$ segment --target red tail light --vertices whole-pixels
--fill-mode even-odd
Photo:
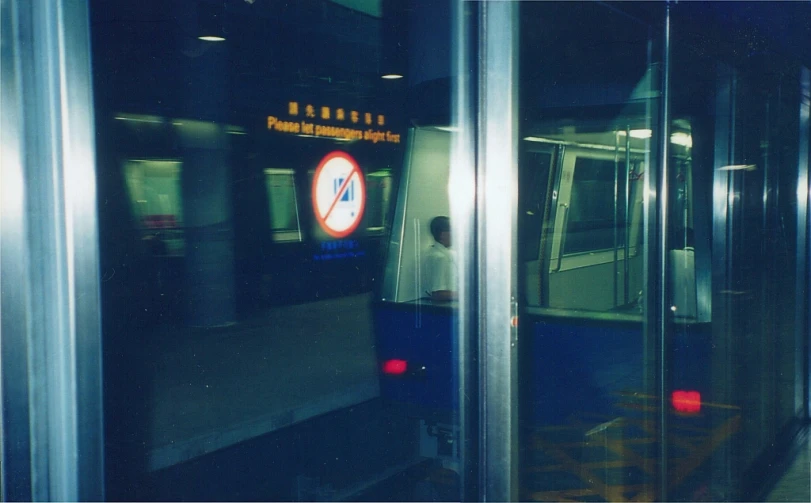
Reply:
[[[391,375],[399,375],[404,374],[407,370],[408,365],[407,361],[398,359],[391,359],[384,362],[382,367],[383,373]]]
[[[678,413],[691,414],[699,413],[701,408],[701,394],[697,391],[692,391],[676,390],[672,392],[671,401],[674,408]]]

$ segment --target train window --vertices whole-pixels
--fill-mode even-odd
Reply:
[[[603,311],[621,309],[632,310],[637,304],[642,278],[642,265],[639,253],[642,224],[642,186],[648,153],[647,141],[651,133],[639,118],[625,117],[625,122],[641,124],[638,128],[600,129],[599,125],[585,124],[579,130],[571,127],[562,133],[554,131],[554,125],[538,125],[533,133],[524,137],[524,163],[537,163],[541,170],[522,164],[521,173],[527,179],[526,188],[521,194],[521,222],[526,302],[535,306]],[[538,154],[539,147],[550,153]]]
[[[379,170],[367,174],[366,181],[367,200],[365,212],[366,213],[365,220],[366,229],[369,234],[380,234],[384,232],[388,218],[392,185],[392,179],[391,170]]]
[[[142,238],[148,244],[152,254],[163,255],[182,255],[184,249],[183,230],[183,212],[180,187],[180,180],[182,169],[182,162],[177,160],[147,160],[136,159],[123,162],[123,169],[136,226],[140,230]]]
[[[294,171],[282,169],[264,169],[269,204],[271,232],[274,240],[279,242],[288,241],[301,241],[300,221],[296,193]]]
[[[522,241],[519,251],[521,260],[529,260],[538,256],[542,233],[544,215],[550,203],[552,189],[549,180],[550,171],[554,152],[548,151],[526,151],[519,160],[519,168],[525,180],[519,186],[519,212],[520,226],[530,237]]]
[[[619,203],[615,195],[615,186],[620,192],[624,192],[624,177],[616,176],[617,163],[611,160],[580,157],[575,162],[567,224],[564,232],[566,236],[565,245],[562,251],[563,255],[614,248],[617,237],[621,240],[624,228],[624,205]]]

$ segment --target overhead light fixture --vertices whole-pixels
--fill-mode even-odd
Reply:
[[[226,132],[227,134],[240,135],[247,135],[247,133],[244,128],[235,126],[227,126],[226,128]]]
[[[525,141],[535,142],[542,143],[560,143],[560,141],[539,137],[533,136],[529,136],[522,139]]]
[[[159,124],[163,124],[163,118],[158,116],[141,115],[131,114],[119,114],[114,117],[115,121],[116,120],[128,121],[137,122]]]
[[[209,42],[221,42],[225,41],[225,3],[213,3],[201,2],[196,5],[197,14],[196,19],[197,23],[196,32],[198,40]]]
[[[746,165],[729,165],[718,168],[719,171],[754,171],[758,168],[753,164],[748,164]]]
[[[388,73],[381,76],[382,79],[391,80],[395,80],[403,78],[403,75],[395,73]]]
[[[648,129],[635,129],[630,131],[630,136],[633,138],[642,139],[646,139],[651,138],[652,134],[652,130]],[[627,135],[627,131],[621,130],[616,133],[622,135]]]
[[[690,134],[682,132],[676,132],[672,134],[670,139],[671,143],[689,148],[693,147],[692,146],[692,137]]]

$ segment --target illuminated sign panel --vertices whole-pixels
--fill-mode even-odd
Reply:
[[[327,155],[320,163],[315,173],[312,188],[312,197],[313,207],[317,221],[323,230],[332,237],[341,238],[348,236],[356,229],[362,219],[366,198],[364,177],[356,161],[348,153],[336,151]]]
[[[399,144],[401,140],[401,134],[366,126],[384,127],[386,123],[385,115],[370,112],[347,109],[342,107],[316,106],[310,103],[304,104],[291,100],[287,105],[287,117],[279,117],[271,115],[267,116],[267,130],[289,134],[339,139],[351,141],[366,141],[374,143],[388,143]],[[330,121],[334,124],[320,124],[314,121]]]

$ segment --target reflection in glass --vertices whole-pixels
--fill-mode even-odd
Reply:
[[[446,91],[415,107],[410,98],[421,77],[447,87],[451,62],[437,59],[428,73],[410,75],[408,66],[426,63],[425,55],[448,54],[451,13],[437,15],[438,3],[300,1],[296,2],[222,2],[203,0],[90,2],[99,155],[100,243],[107,280],[102,286],[105,347],[108,495],[113,500],[256,500],[423,499],[437,489],[431,478],[448,473],[438,459],[452,460],[453,422],[393,411],[383,394],[385,370],[402,369],[400,382],[419,382],[424,367],[441,383],[454,383],[449,315],[444,317],[443,361],[407,355],[387,358],[408,363],[383,365],[374,329],[373,292],[378,289],[403,167],[405,140],[412,115],[447,108],[451,98]],[[366,185],[352,185],[343,195],[366,205],[343,205],[353,224],[340,238],[326,231],[314,204],[313,169],[336,150],[355,160]],[[324,185],[341,195],[342,176],[325,176]],[[213,27],[221,38],[215,43],[198,39]],[[454,387],[443,387],[443,403],[454,400]],[[403,79],[380,78],[396,71]],[[419,448],[433,441],[433,451]]]
[[[294,170],[272,169],[264,169],[269,204],[271,232],[275,241],[301,240],[299,217],[295,186]]]
[[[522,443],[521,498],[538,501],[615,501],[655,499],[658,429],[653,381],[657,363],[650,355],[656,333],[645,326],[646,256],[648,248],[644,226],[651,216],[644,197],[653,158],[653,142],[657,132],[653,121],[658,85],[649,47],[652,29],[601,4],[521,3],[522,140],[519,146],[519,273],[522,277],[521,351]]]
[[[144,242],[148,244],[154,255],[182,255],[184,249],[183,228],[183,207],[181,198],[180,181],[182,162],[173,160],[132,160],[124,162],[123,167],[133,213]]]
[[[390,200],[392,189],[392,175],[391,170],[382,170],[369,173],[366,178],[367,201],[366,204],[366,228],[368,233],[376,234],[384,232],[385,226],[389,219]]]

